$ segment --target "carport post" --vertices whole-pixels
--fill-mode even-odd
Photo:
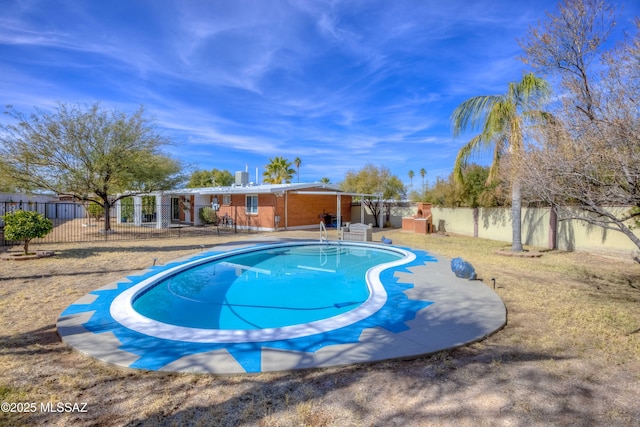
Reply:
[[[340,230],[341,226],[341,194],[338,193],[337,196],[337,210],[336,217],[337,215],[336,224],[336,229],[339,230]]]
[[[142,224],[142,197],[139,195],[135,195],[137,196],[133,196],[134,216],[133,221],[134,219],[134,225],[137,226],[141,226]]]

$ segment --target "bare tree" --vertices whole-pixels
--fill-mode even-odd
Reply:
[[[539,28],[531,27],[526,37],[518,42],[526,54],[521,58],[525,63],[532,66],[541,73],[546,73],[559,77],[561,89],[573,95],[569,98],[562,98],[584,114],[590,120],[595,119],[598,96],[595,90],[596,83],[592,74],[593,64],[600,59],[602,45],[606,43],[615,26],[614,11],[606,0],[565,0],[559,3],[558,13],[554,15],[548,12],[546,22],[541,23]]]
[[[634,224],[629,220],[640,219],[640,127],[636,119],[634,123],[624,124],[618,121],[607,125],[603,124],[586,130],[582,134],[580,139],[575,138],[558,124],[556,129],[547,129],[545,133],[553,133],[547,145],[532,150],[523,158],[530,167],[521,169],[523,181],[527,182],[525,198],[538,199],[552,204],[556,209],[559,219],[579,219],[588,223],[624,233],[640,249],[640,238],[633,232]],[[625,207],[616,209],[611,207]]]
[[[560,7],[557,15],[548,15],[548,20],[541,24],[541,29],[531,29],[528,37],[522,44],[526,53],[526,62],[559,78],[562,92],[552,120],[539,129],[542,143],[536,146],[529,146],[525,161],[529,167],[522,168],[527,185],[528,197],[543,200],[556,207],[560,220],[573,218],[623,233],[640,249],[640,238],[632,231],[640,216],[640,104],[638,98],[640,91],[640,21],[636,21],[635,38],[626,39],[611,50],[605,51],[603,45],[615,27],[612,8],[603,0],[566,0]]]

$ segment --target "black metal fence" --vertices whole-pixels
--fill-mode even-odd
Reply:
[[[104,212],[83,203],[26,203],[0,202],[0,217],[5,213],[21,210],[37,211],[53,222],[53,231],[43,238],[33,239],[31,243],[58,243],[127,240],[163,238],[175,238],[225,234],[238,232],[234,223],[226,218],[218,218],[209,206],[193,206],[188,209],[174,204],[163,206],[157,206],[125,204],[119,208],[113,207],[110,211],[110,221],[106,224]],[[14,245],[20,243],[6,240],[4,233],[4,223],[0,220],[0,245]],[[201,215],[203,209],[206,215]]]

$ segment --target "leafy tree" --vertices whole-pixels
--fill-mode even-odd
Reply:
[[[186,188],[197,188],[221,186],[231,186],[234,182],[234,176],[227,170],[220,170],[215,168],[210,171],[202,170],[197,170],[192,173]]]
[[[454,166],[454,177],[456,181],[462,183],[464,179],[462,170],[471,154],[477,150],[493,146],[494,156],[489,175],[490,180],[495,176],[501,155],[508,151],[515,158],[521,157],[524,150],[526,124],[543,121],[544,114],[536,109],[541,101],[545,101],[551,92],[547,82],[529,72],[520,82],[510,82],[507,94],[499,95],[478,96],[465,101],[455,109],[452,115],[454,137],[469,129],[481,128],[481,133],[473,138],[459,150]],[[512,251],[517,252],[523,251],[521,236],[521,184],[515,167],[511,176],[511,194],[513,231],[512,236]]]
[[[144,108],[140,107],[136,112],[130,115],[114,110],[106,110],[97,103],[90,105],[68,105],[60,103],[54,111],[48,112],[37,109],[35,113],[27,116],[10,107],[6,113],[14,122],[2,125],[0,156],[3,160],[4,173],[19,187],[25,189],[47,189],[59,194],[73,195],[77,200],[92,201],[104,208],[105,216],[105,231],[110,230],[110,209],[118,199],[131,195],[172,188],[182,180],[180,163],[160,153],[160,148],[170,142],[155,130],[152,122],[144,116]]]
[[[435,206],[448,207],[461,207],[461,200],[459,186],[454,182],[452,173],[447,179],[440,177],[437,178],[434,184],[429,191],[420,195],[416,193],[413,195],[412,200],[419,201],[427,201],[431,203]]]
[[[340,187],[345,191],[366,194],[374,194],[379,196],[372,199],[364,196],[362,203],[370,209],[374,217],[376,224],[379,224],[379,218],[384,200],[395,199],[401,199],[405,194],[406,190],[401,180],[386,167],[377,167],[371,164],[367,164],[360,171],[348,171]]]
[[[300,158],[298,157],[296,157],[293,162],[296,168],[297,172],[297,182],[299,182],[299,172],[300,166],[302,162]]]
[[[18,190],[15,186],[10,177],[6,173],[7,167],[5,167],[2,159],[0,157],[0,192],[10,193],[14,193]]]
[[[498,206],[498,200],[496,191],[499,181],[493,180],[488,182],[490,168],[474,164],[470,164],[463,169],[463,181],[459,193],[462,204],[471,208],[484,207]]]
[[[415,202],[431,202],[431,190],[434,188],[431,188],[427,190],[418,189],[410,191],[408,197],[411,200]]]
[[[283,157],[276,156],[274,159],[270,159],[270,163],[265,166],[265,170],[263,174],[263,181],[266,183],[275,184],[290,183],[295,170],[291,166],[293,164]]]
[[[23,241],[24,255],[29,255],[29,244],[32,239],[44,237],[53,230],[53,226],[52,222],[41,214],[33,211],[28,211],[18,210],[18,211],[6,213],[2,218],[5,224],[4,231],[5,239],[13,241]]]
[[[481,166],[474,163],[464,167],[462,172],[464,179],[462,184],[457,182],[452,172],[446,179],[438,177],[434,185],[422,197],[414,192],[412,200],[426,200],[437,206],[450,207],[469,207],[473,208],[498,206],[500,203],[498,188],[499,182],[495,181],[488,185],[487,181],[489,173],[489,167]]]
[[[552,204],[558,214],[558,220],[577,219],[608,229],[622,232],[640,249],[640,238],[634,232],[631,220],[640,220],[640,99],[640,20],[636,19],[634,36],[609,49],[607,42],[616,27],[613,7],[606,0],[564,0],[556,14],[548,14],[546,20],[540,23],[538,28],[531,28],[526,38],[520,43],[526,52],[525,62],[558,79],[563,91],[553,111],[554,120],[541,129],[541,143],[531,148],[525,160],[530,167],[524,170],[530,197]],[[609,206],[625,206],[631,208],[623,210],[611,210]]]

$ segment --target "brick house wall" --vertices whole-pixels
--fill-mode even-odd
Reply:
[[[230,217],[238,227],[243,228],[276,229],[276,215],[280,218],[278,228],[316,226],[324,214],[336,214],[336,205],[337,201],[335,195],[316,195],[288,193],[287,195],[277,196],[273,193],[263,194],[258,194],[258,214],[251,214],[246,212],[246,197],[253,194],[249,192],[245,194],[230,194],[230,204],[225,204],[223,195],[210,195],[210,204],[216,196],[220,205],[218,213],[219,218],[226,216]],[[351,196],[341,196],[341,207],[342,221],[347,222],[351,220]],[[288,217],[285,212],[285,203],[288,208]]]
[[[319,195],[297,194],[288,194],[288,227],[296,227],[310,225],[316,225],[328,214],[336,216],[337,200],[336,195]],[[341,196],[341,217],[343,222],[351,222],[351,206],[352,196]]]

